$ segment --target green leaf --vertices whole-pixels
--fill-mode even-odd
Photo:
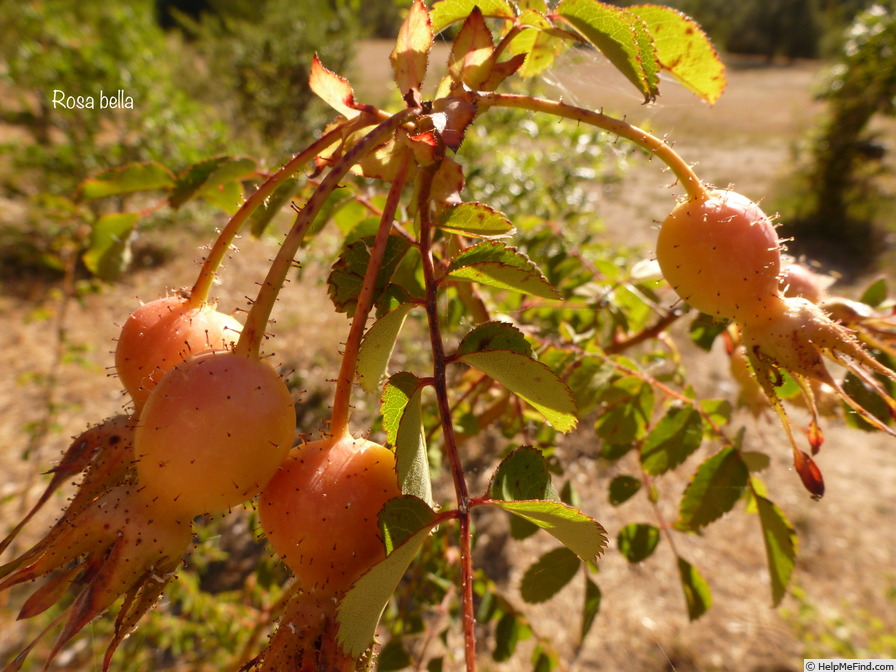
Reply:
[[[719,99],[726,86],[725,67],[709,38],[693,19],[670,7],[655,5],[637,5],[625,8],[643,21],[653,35],[657,57],[662,68],[669,71],[679,82],[711,105]]]
[[[583,642],[590,631],[592,627],[600,608],[602,596],[599,586],[585,574],[585,591],[580,634],[580,642]]]
[[[87,269],[95,276],[107,281],[116,280],[130,262],[130,245],[135,228],[140,217],[139,213],[112,213],[101,216],[92,227],[89,246],[82,258]]]
[[[376,660],[377,662],[376,666],[377,672],[396,672],[410,668],[413,663],[400,638],[393,638],[382,647],[377,656]]]
[[[888,295],[887,282],[885,278],[879,278],[866,288],[859,300],[860,302],[873,307],[878,307],[886,300]]]
[[[197,196],[231,216],[238,210],[244,198],[242,185],[239,182],[233,181],[218,185],[208,185],[203,187],[198,191]]]
[[[380,513],[378,522],[387,555],[389,555],[421,530],[433,527],[436,514],[429,504],[421,499],[411,495],[402,495],[387,502]]]
[[[253,175],[256,169],[255,160],[248,158],[235,158],[228,156],[219,156],[196,163],[184,170],[178,177],[169,197],[169,203],[172,208],[177,209],[196,196],[200,190],[214,187],[248,178]]]
[[[761,524],[771,582],[772,598],[773,606],[778,606],[783,598],[790,580],[795,563],[797,551],[797,537],[794,528],[777,506],[763,496],[755,495],[755,499]]]
[[[505,662],[511,658],[521,637],[521,632],[522,628],[516,613],[506,613],[501,616],[495,628],[495,645],[492,656],[496,662]]]
[[[567,432],[573,429],[577,422],[575,403],[567,386],[558,376],[542,363],[515,352],[499,350],[465,354],[458,359],[492,378],[539,411],[551,426],[561,432]]]
[[[638,563],[649,557],[655,551],[660,539],[660,532],[658,528],[650,524],[636,523],[631,523],[622,528],[617,537],[617,546],[624,557],[631,563]]]
[[[477,326],[466,335],[458,347],[458,356],[484,351],[507,350],[531,358],[533,355],[531,346],[521,331],[514,326],[506,322],[493,321]]]
[[[620,72],[644,95],[645,101],[652,101],[658,94],[659,66],[650,35],[643,21],[623,10],[594,0],[560,0],[554,12],[574,29],[589,43],[601,51]]]
[[[445,231],[476,238],[494,238],[512,235],[516,230],[504,214],[484,204],[476,202],[465,202],[446,209],[439,216],[436,222],[436,226]]]
[[[387,373],[388,363],[391,357],[395,343],[407,317],[415,305],[408,303],[403,303],[381,317],[369,328],[363,337],[358,356],[357,371],[361,387],[370,393],[379,389],[382,377]]]
[[[708,610],[712,602],[711,590],[703,577],[695,567],[679,556],[677,562],[680,578],[686,601],[690,621],[696,620]]]
[[[727,424],[730,420],[733,409],[733,405],[730,401],[722,399],[703,399],[698,404],[710,421],[720,426]]]
[[[423,423],[423,413],[421,399],[423,386],[419,385],[407,401],[398,424],[395,441],[396,468],[400,489],[403,494],[414,495],[431,505],[434,505],[432,489],[429,460]]]
[[[523,446],[510,453],[498,466],[491,479],[488,489],[488,498],[508,501],[519,500],[544,500],[559,501],[559,497],[553,485],[546,461],[541,451],[531,446]]]
[[[333,266],[328,279],[328,292],[338,312],[345,312],[349,317],[353,316],[370,256],[370,247],[373,241],[371,237],[365,237],[346,246]],[[380,270],[375,285],[374,299],[377,303],[385,296],[390,288],[390,281],[395,270],[410,248],[410,243],[403,237],[395,235],[389,237]]]
[[[477,6],[485,17],[513,20],[516,16],[512,4],[504,0],[440,0],[433,4],[430,14],[433,34],[437,34],[456,21],[464,20],[473,10]]]
[[[172,187],[176,181],[172,172],[162,165],[156,162],[130,164],[125,166],[104,171],[84,181],[80,186],[80,192],[82,197],[87,200],[92,200],[112,196],[144,191],[159,190],[166,190]]]
[[[716,520],[732,509],[741,496],[749,478],[749,470],[739,451],[729,446],[706,460],[700,465],[686,488],[679,507],[679,517],[675,527],[685,530],[698,530]]]
[[[636,494],[640,489],[642,485],[641,480],[629,475],[619,475],[612,480],[609,486],[609,501],[611,505],[618,506],[626,501]]]
[[[607,388],[601,399],[601,404],[605,409],[595,422],[595,430],[600,438],[610,444],[618,446],[629,446],[633,443],[642,439],[646,435],[648,424],[653,416],[654,396],[653,387],[641,378],[634,376],[626,376],[618,380]]]
[[[584,561],[594,561],[604,550],[607,543],[606,532],[600,524],[580,511],[563,503],[550,501],[495,501],[489,503],[532,522],[551,534]]]
[[[387,519],[381,526],[384,530],[384,537],[394,541],[403,537],[405,542],[392,546],[392,552],[362,575],[348,591],[337,609],[337,641],[344,652],[354,658],[359,658],[369,646],[374,636],[377,624],[384,608],[414,557],[428,536],[437,516],[423,502],[408,505],[402,496],[400,505],[387,506],[383,509]],[[422,522],[421,526],[409,535],[407,530],[414,525],[413,521]],[[421,504],[429,510],[429,515],[421,508]],[[398,521],[391,521],[393,515]]]
[[[383,420],[383,427],[387,436],[387,443],[394,445],[397,439],[401,419],[410,400],[419,391],[420,383],[419,378],[410,372],[399,372],[390,377],[385,387],[381,405],[381,413]]]
[[[561,299],[561,295],[547,280],[535,264],[525,255],[499,241],[484,241],[460,252],[451,262],[448,269],[448,277],[551,299]]]
[[[681,464],[701,445],[703,433],[703,422],[700,413],[691,406],[673,405],[649,433],[642,445],[640,455],[642,466],[649,475],[660,475]]]
[[[513,54],[525,54],[525,61],[517,73],[523,77],[533,77],[539,75],[553,64],[557,56],[573,43],[572,37],[555,29],[553,23],[539,11],[528,9],[522,11],[517,19],[517,24],[524,27],[517,36],[513,38],[508,46],[508,51]]]
[[[253,236],[260,237],[265,231],[272,220],[293,197],[298,192],[301,182],[299,178],[289,178],[276,188],[273,193],[254,210],[248,219],[248,228]]]
[[[692,341],[703,350],[710,351],[717,336],[723,333],[727,328],[728,322],[724,320],[719,321],[708,315],[700,312],[689,325],[689,333]]]
[[[535,563],[530,566],[521,579],[520,593],[524,601],[528,603],[541,603],[551,598],[572,580],[581,566],[581,562],[577,555],[564,546],[552,550],[541,556]]]

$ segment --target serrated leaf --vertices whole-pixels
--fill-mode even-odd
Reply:
[[[492,499],[511,501],[516,500],[543,500],[560,501],[557,493],[553,486],[547,464],[541,451],[531,446],[523,446],[513,451],[501,462],[492,476],[488,490],[488,497]]]
[[[257,165],[254,160],[246,157],[238,158],[227,156],[219,156],[202,161],[192,165],[178,175],[168,200],[171,207],[177,209],[196,196],[200,190],[247,178],[254,174]]]
[[[462,340],[458,347],[458,356],[489,350],[508,350],[532,358],[532,348],[521,331],[514,326],[506,322],[492,321],[478,326],[469,332]]]
[[[797,551],[797,538],[795,530],[779,508],[773,503],[764,497],[756,495],[755,499],[761,524],[771,582],[772,600],[773,606],[778,606],[783,598],[790,580],[795,563]]]
[[[512,20],[515,18],[515,12],[511,4],[505,0],[440,0],[434,3],[431,11],[432,29],[434,34],[438,34],[452,23],[465,19],[473,10],[477,6],[485,17],[494,18],[500,18]]]
[[[403,303],[381,317],[367,330],[362,340],[358,356],[357,371],[361,387],[370,393],[379,389],[382,377],[387,373],[388,363],[391,357],[396,341],[408,315],[415,306],[409,303]]]
[[[260,237],[273,219],[298,191],[301,184],[300,179],[294,177],[286,180],[274,190],[274,192],[253,211],[248,220],[248,228],[253,236]]]
[[[622,528],[617,537],[617,545],[622,555],[631,563],[638,563],[646,559],[655,551],[660,539],[660,531],[656,526],[642,523],[631,523]]]
[[[679,556],[677,562],[679,574],[686,601],[689,618],[692,621],[696,620],[708,610],[712,602],[711,590],[703,577],[695,567]]]
[[[629,475],[620,475],[613,478],[608,488],[609,494],[609,503],[614,506],[618,506],[627,501],[639,491],[642,485],[641,480]]]
[[[378,524],[383,537],[383,541],[387,555],[389,555],[421,530],[427,530],[433,527],[436,516],[435,512],[428,503],[414,496],[405,494],[387,502],[379,514]]]
[[[554,25],[542,12],[528,9],[522,11],[517,19],[517,24],[523,28],[511,41],[507,48],[510,53],[526,57],[518,72],[523,77],[533,77],[539,75],[553,64],[557,56],[574,43],[573,37],[559,30],[555,30]]]
[[[641,446],[640,457],[643,469],[650,475],[660,475],[681,464],[702,444],[703,422],[700,413],[691,406],[673,405],[649,433]]]
[[[381,413],[383,420],[383,427],[387,436],[387,443],[394,445],[396,441],[401,419],[407,405],[412,397],[417,393],[420,386],[420,379],[410,372],[399,372],[390,377],[385,387],[381,405]]]
[[[372,642],[380,615],[414,557],[428,536],[435,523],[435,513],[426,523],[401,544],[394,547],[390,554],[363,574],[347,592],[337,609],[337,640],[339,645],[346,654],[356,659],[360,657]],[[406,530],[401,526],[402,534],[406,534]]]
[[[126,268],[130,260],[130,246],[135,228],[140,217],[139,213],[110,213],[102,216],[95,222],[91,230],[89,247],[84,253],[82,259],[86,267],[94,276],[107,281],[115,280]]]
[[[559,502],[539,500],[535,501],[495,501],[489,503],[537,525],[551,534],[584,561],[594,561],[605,549],[607,542],[606,533],[603,527],[596,521],[575,508]]]
[[[465,19],[452,44],[448,62],[448,73],[454,82],[463,84],[473,90],[479,90],[481,86],[487,79],[489,75],[489,67],[494,50],[494,44],[491,32],[486,24],[481,11],[477,5]]]
[[[520,594],[524,601],[531,604],[544,602],[551,598],[572,580],[581,566],[581,561],[576,554],[566,547],[560,547],[547,552],[529,567],[522,577],[520,585]]]
[[[446,209],[441,212],[436,222],[436,226],[444,231],[476,238],[492,238],[509,236],[515,232],[515,228],[504,214],[484,204],[476,202],[465,202]]]
[[[429,11],[422,0],[413,0],[409,12],[400,28],[395,47],[389,56],[393,70],[396,84],[402,97],[410,104],[414,103],[419,104],[419,92],[425,78],[429,56],[434,40],[434,31]]]
[[[686,488],[679,507],[679,518],[676,524],[677,529],[698,530],[716,520],[732,509],[741,496],[748,482],[749,471],[741,456],[739,451],[729,446],[706,460],[700,465]]]
[[[328,279],[328,290],[330,297],[338,311],[346,313],[349,317],[353,316],[370,256],[371,237],[365,237],[346,246],[333,266]],[[374,296],[375,304],[383,297],[390,285],[390,278],[410,247],[410,243],[401,236],[394,235],[389,237],[380,270],[376,282]]]
[[[867,287],[859,299],[860,302],[873,307],[878,307],[886,300],[888,295],[887,282],[885,278],[879,278]]]
[[[317,54],[315,52],[312,61],[309,78],[309,89],[339,113],[349,119],[355,119],[361,112],[356,108],[353,90],[347,79],[324,67]]]
[[[625,8],[643,20],[653,36],[657,57],[662,68],[666,69],[683,85],[711,105],[719,99],[726,86],[725,67],[711,41],[695,21],[674,8],[656,5],[637,5]]]
[[[509,351],[497,350],[465,354],[457,359],[492,378],[532,406],[543,416],[552,427],[561,432],[567,432],[573,429],[577,422],[577,410],[571,394],[565,383],[545,365],[524,355]]]
[[[465,183],[463,168],[455,161],[449,157],[445,157],[441,162],[432,182],[430,193],[433,200],[440,203],[452,205],[460,202],[460,193],[464,187]],[[444,131],[442,135],[444,141],[450,146],[459,146],[458,138],[450,139]]]
[[[658,93],[658,74],[659,68],[652,41],[645,24],[637,17],[621,9],[593,0],[560,0],[555,10],[555,15],[561,18],[572,27],[589,43],[601,51],[620,72],[644,95],[645,101],[652,101]]]
[[[86,201],[116,195],[155,190],[165,190],[171,188],[175,182],[175,175],[164,166],[156,162],[146,162],[130,164],[125,166],[104,171],[82,182],[80,186],[80,194]]]
[[[653,387],[641,378],[634,376],[625,376],[608,386],[600,402],[605,409],[595,422],[595,431],[605,442],[618,446],[631,446],[631,444],[642,439],[646,435],[648,423],[652,417],[655,397]]]
[[[582,622],[580,632],[580,642],[583,642],[590,631],[592,627],[600,608],[602,595],[598,585],[585,574],[585,591],[582,615]]]
[[[483,241],[460,252],[450,263],[448,277],[551,299],[558,299],[562,298],[558,291],[550,284],[535,264],[525,255],[499,241]]]

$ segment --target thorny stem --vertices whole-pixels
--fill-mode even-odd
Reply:
[[[436,167],[432,166],[420,171],[418,187],[418,209],[420,221],[420,251],[426,296],[426,308],[434,370],[434,385],[441,427],[456,494],[460,532],[462,614],[467,672],[476,672],[475,620],[473,598],[473,580],[470,518],[471,504],[463,468],[459,457],[448,395],[446,370],[447,361],[442,340],[437,305],[437,284],[431,247],[432,227],[430,208],[430,190]]]
[[[351,167],[383,141],[400,126],[420,114],[420,109],[408,108],[391,117],[374,128],[337,161],[304,206],[300,209],[292,226],[285,238],[251,307],[236,347],[236,352],[256,358],[260,356],[260,347],[273,306],[287,277],[295,256],[308,229],[322,208],[330,194],[336,189]]]
[[[663,140],[625,121],[594,111],[547,99],[511,94],[486,93],[480,95],[476,101],[476,105],[480,110],[490,107],[507,107],[547,113],[592,125],[631,141],[658,158],[666,164],[681,184],[690,199],[702,199],[706,197],[707,189],[690,166]]]
[[[239,231],[254,211],[284,183],[325,148],[331,145],[338,136],[347,130],[347,126],[340,126],[325,134],[303,151],[294,157],[266,180],[243,204],[221,231],[203,262],[199,275],[192,288],[188,302],[194,307],[199,307],[208,300],[216,273]]]
[[[340,436],[347,432],[350,412],[350,401],[352,388],[355,377],[361,341],[366,327],[368,316],[373,306],[377,281],[383,260],[409,167],[409,152],[405,152],[396,178],[392,184],[382,214],[358,297],[336,384],[330,426],[331,433],[335,436]]]

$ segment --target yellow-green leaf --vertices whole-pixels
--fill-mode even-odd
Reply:
[[[429,11],[422,0],[413,0],[408,14],[399,30],[395,48],[390,55],[390,59],[399,91],[408,103],[420,103],[415,99],[418,95],[426,75],[429,55],[433,44],[433,28]]]
[[[726,86],[726,76],[725,67],[711,41],[695,21],[674,8],[656,5],[639,5],[628,7],[628,11],[638,16],[648,27],[653,36],[657,55],[662,68],[669,71],[679,82],[711,105],[720,98]]]
[[[697,569],[683,558],[679,557],[677,563],[682,587],[685,597],[690,621],[696,620],[708,610],[712,602],[711,590],[705,580]]]
[[[116,279],[126,267],[130,259],[130,244],[136,224],[140,217],[139,213],[110,213],[100,217],[92,227],[89,247],[83,256],[83,261],[88,270],[94,275],[104,280],[110,281]]]
[[[477,238],[494,238],[507,236],[513,234],[515,230],[512,224],[504,214],[484,204],[476,202],[465,202],[444,210],[438,218],[436,224],[441,230]]]
[[[360,384],[367,392],[373,392],[379,389],[381,380],[386,373],[396,340],[410,311],[414,308],[414,304],[408,303],[403,303],[381,317],[368,329],[363,338],[359,351],[357,369]]]
[[[559,502],[539,500],[531,501],[495,501],[489,503],[533,523],[551,534],[584,561],[595,561],[607,546],[606,532],[598,522],[575,508]]]
[[[756,494],[755,499],[761,524],[771,582],[772,600],[774,606],[778,605],[784,597],[794,568],[797,551],[797,539],[795,530],[779,508],[769,500]]]
[[[83,198],[90,200],[111,196],[144,191],[169,189],[175,184],[175,177],[167,168],[156,162],[130,164],[119,168],[107,170],[85,180],[80,186],[80,191]]]
[[[562,298],[558,291],[551,285],[536,265],[525,255],[499,241],[483,241],[460,252],[451,262],[448,269],[448,277],[550,299],[558,299]]]
[[[513,20],[516,16],[512,4],[504,0],[440,0],[434,3],[431,11],[432,29],[433,33],[437,34],[456,21],[463,20],[477,7],[485,17]]]

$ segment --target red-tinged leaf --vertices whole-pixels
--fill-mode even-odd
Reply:
[[[431,117],[434,125],[445,145],[456,152],[459,148],[463,141],[467,127],[473,122],[477,113],[477,108],[473,103],[461,98],[441,98],[434,105]]]
[[[562,19],[589,43],[602,52],[610,61],[644,96],[646,102],[653,101],[658,93],[659,67],[650,35],[645,24],[638,17],[623,10],[594,0],[560,0],[552,17]]]
[[[407,136],[407,143],[411,150],[418,165],[423,166],[431,165],[438,161],[444,155],[444,146],[434,130],[429,130],[413,136]]]
[[[431,195],[434,200],[448,204],[460,203],[460,193],[464,186],[465,181],[462,167],[453,159],[446,157],[442,161],[433,179],[431,187]]]
[[[312,61],[309,79],[309,86],[312,91],[325,102],[348,119],[353,119],[361,113],[356,107],[353,90],[348,80],[324,67],[316,53],[315,53]]]
[[[407,169],[408,158],[407,154],[411,151],[406,141],[397,142],[394,133],[388,141],[378,147],[372,152],[367,155],[352,168],[352,172],[365,177],[379,179],[389,182],[394,181],[400,172]],[[409,181],[413,176],[414,165],[412,162],[410,166],[411,172],[406,176]]]
[[[465,19],[477,6],[484,17],[514,20],[516,15],[512,4],[506,0],[440,0],[434,3],[431,11],[432,27],[433,33],[437,34],[453,23]]]
[[[709,38],[693,19],[673,8],[656,5],[638,5],[625,8],[643,20],[653,36],[657,55],[662,68],[669,71],[679,82],[711,105],[717,101],[726,87],[725,67]]]
[[[31,618],[45,611],[56,603],[64,594],[81,568],[79,565],[74,565],[52,576],[27,599],[18,614],[17,620],[23,620]]]
[[[414,0],[408,14],[399,31],[395,48],[391,53],[390,59],[399,91],[409,106],[420,104],[420,89],[426,76],[429,54],[433,44],[433,30],[429,11],[422,0]]]
[[[519,71],[526,61],[526,54],[517,54],[508,60],[492,64],[488,78],[480,85],[480,90],[485,91],[493,91],[506,79]]]
[[[455,83],[462,83],[471,89],[478,90],[488,78],[494,50],[493,38],[491,32],[486,24],[480,9],[476,6],[465,20],[453,43],[448,62],[449,75]]]
[[[813,499],[817,500],[823,497],[825,489],[822,473],[816,464],[808,454],[800,450],[793,450],[794,466],[797,471],[806,490],[811,494]]]

